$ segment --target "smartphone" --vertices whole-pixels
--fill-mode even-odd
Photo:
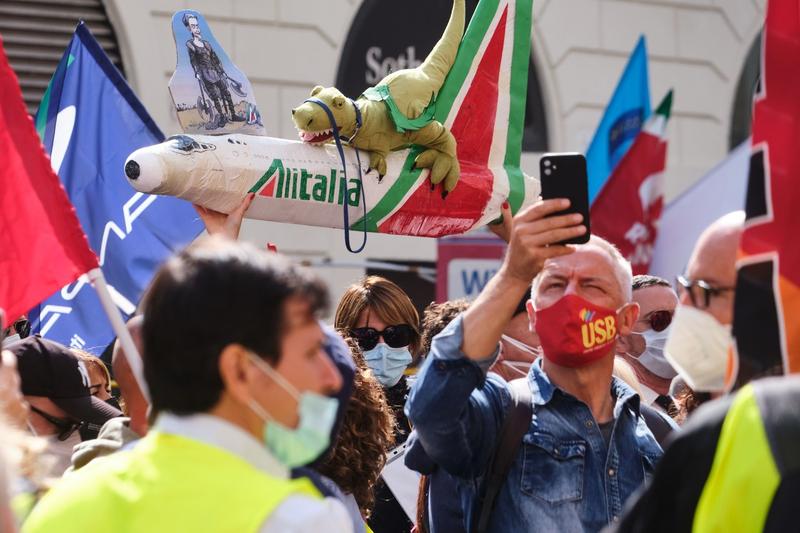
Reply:
[[[566,210],[555,213],[552,216],[574,213],[579,213],[583,215],[583,224],[586,228],[586,233],[575,238],[563,241],[557,244],[582,244],[588,242],[590,235],[590,220],[588,194],[588,179],[586,161],[583,155],[579,153],[546,153],[540,160],[541,199],[566,198],[570,200],[570,207]]]

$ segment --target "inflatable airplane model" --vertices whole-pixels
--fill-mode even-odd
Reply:
[[[430,120],[450,131],[457,145],[456,181],[448,179],[433,187],[429,169],[415,160],[427,147],[413,144],[375,159],[370,152],[344,145],[344,166],[336,145],[279,139],[260,135],[260,116],[248,82],[236,71],[216,41],[209,43],[210,31],[200,15],[191,11],[178,12],[172,20],[177,43],[181,42],[177,31],[185,27],[186,51],[178,44],[180,71],[182,54],[191,62],[190,78],[179,87],[174,78],[170,86],[185,134],[175,135],[163,143],[134,151],[126,161],[125,174],[133,187],[141,192],[176,196],[220,212],[232,212],[249,192],[257,194],[247,214],[249,218],[346,229],[342,210],[349,210],[349,229],[394,234],[434,237],[465,232],[499,218],[502,203],[508,200],[514,212],[536,200],[540,192],[538,180],[527,176],[519,169],[531,40],[532,0],[480,0],[445,79],[434,99]],[[301,139],[313,142],[327,130],[301,133]],[[343,141],[350,132],[342,132]]]

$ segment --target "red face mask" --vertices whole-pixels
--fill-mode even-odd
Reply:
[[[571,367],[582,367],[607,355],[617,337],[617,314],[615,310],[597,306],[576,295],[566,295],[549,307],[536,311],[536,332],[538,333],[545,358],[560,366]]]

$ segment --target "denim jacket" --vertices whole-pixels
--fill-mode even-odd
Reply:
[[[527,378],[531,388],[534,411],[531,423],[496,501],[489,528],[493,532],[524,531],[561,532],[598,531],[620,516],[626,501],[649,477],[663,452],[639,414],[639,397],[630,387],[614,377],[610,392],[615,398],[613,431],[608,447],[588,406],[554,386],[544,372],[540,360],[532,366]],[[430,357],[426,361],[410,394],[406,410],[427,453],[442,468],[473,486],[472,502],[465,502],[468,531],[475,526],[483,475],[497,443],[497,438],[510,402],[509,386],[498,376],[486,372],[498,353],[478,363],[467,359],[460,350],[463,334],[460,316],[434,339]]]

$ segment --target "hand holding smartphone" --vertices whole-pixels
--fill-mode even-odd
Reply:
[[[563,241],[557,244],[583,244],[588,242],[591,234],[588,194],[588,179],[586,161],[583,155],[579,153],[547,153],[542,156],[540,163],[541,196],[543,200],[562,198],[570,199],[570,207],[566,210],[554,213],[549,216],[555,216],[573,213],[579,213],[584,216],[582,224],[586,227],[586,232],[578,237]]]

